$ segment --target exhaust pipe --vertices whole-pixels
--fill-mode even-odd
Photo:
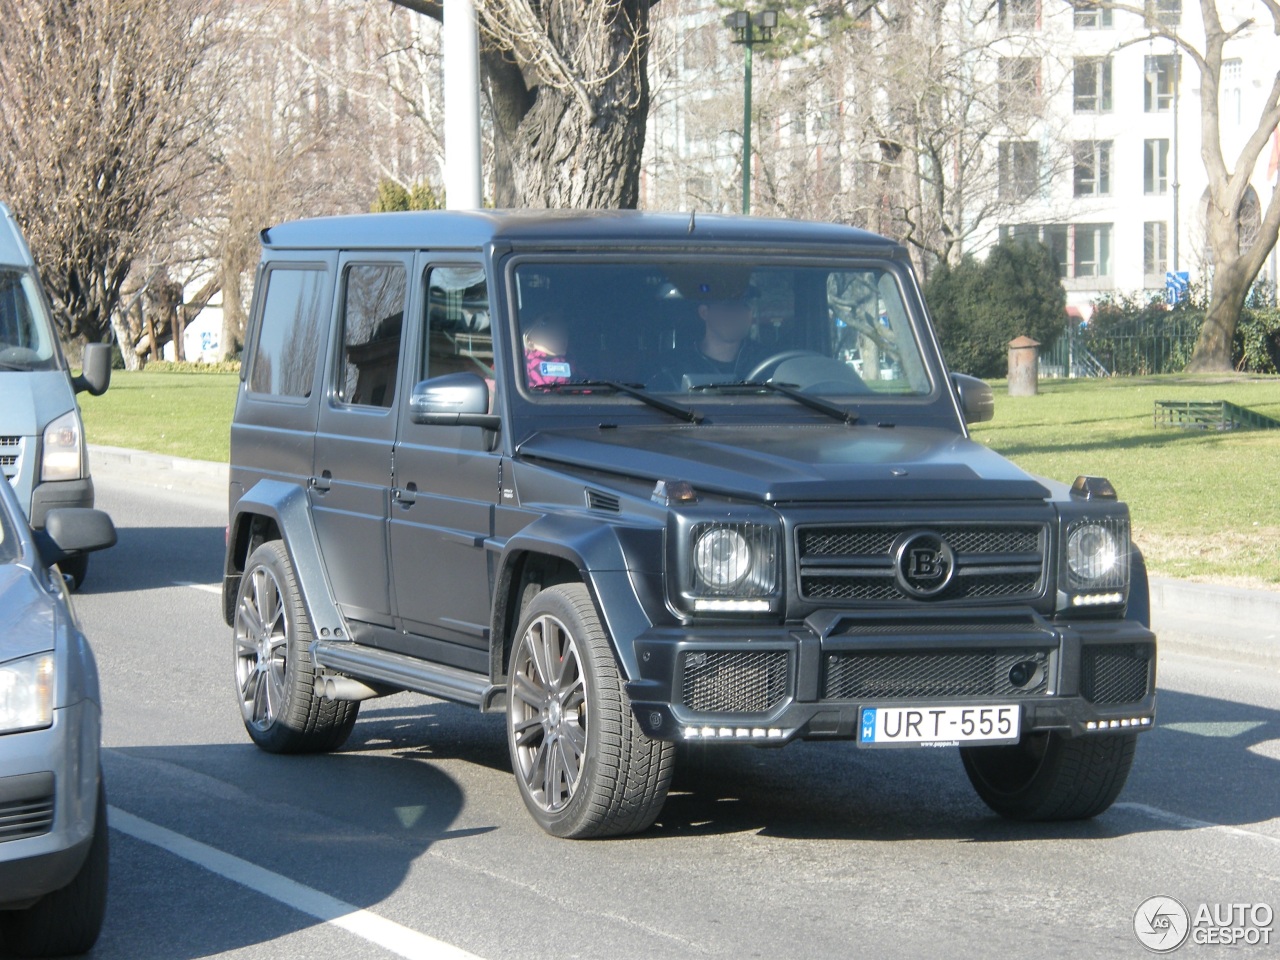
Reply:
[[[328,701],[361,701],[384,696],[395,691],[383,686],[373,686],[352,678],[341,676],[317,676],[314,682],[315,693]]]

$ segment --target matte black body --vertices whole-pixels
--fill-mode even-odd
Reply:
[[[1148,627],[1145,570],[1134,550],[1130,580],[1119,600],[1080,608],[1063,577],[1069,525],[1098,520],[1127,530],[1128,510],[1117,501],[1082,501],[1063,484],[1033,477],[969,438],[965,422],[990,418],[990,395],[979,382],[947,373],[902,246],[864,231],[829,224],[627,213],[480,213],[380,214],[289,223],[264,231],[263,270],[283,262],[319,263],[326,271],[317,389],[295,402],[264,398],[241,385],[232,432],[230,517],[224,598],[228,624],[247,555],[263,539],[283,538],[295,566],[317,638],[316,662],[333,672],[494,708],[503,707],[506,659],[522,603],[539,588],[570,580],[584,581],[596,602],[640,723],[653,738],[679,739],[691,728],[774,745],[802,737],[855,737],[863,704],[1018,701],[1025,729],[1083,734],[1087,724],[1154,714],[1155,639]],[[617,395],[602,403],[536,403],[517,383],[519,333],[511,308],[513,263],[546,255],[727,257],[745,250],[796,259],[861,257],[891,265],[902,277],[932,389],[928,396],[868,401],[847,424],[781,396],[740,401],[732,396],[697,396],[698,423]],[[1006,596],[971,593],[934,598],[823,599],[806,582],[823,564],[799,554],[808,531],[827,527],[892,531],[897,540],[940,529],[948,536],[1015,526],[1030,533],[1038,559],[1032,585]],[[384,411],[345,410],[334,395],[339,264],[364,258],[404,261],[411,280],[396,398]],[[424,307],[421,279],[433,263],[483,267],[492,319],[494,400],[491,412],[475,410],[481,392],[464,378],[416,390]],[[766,612],[694,611],[684,597],[690,533],[699,523],[740,522],[776,530],[781,576]],[[832,686],[843,657],[908,655],[1000,664],[1024,655],[1045,668],[1038,687],[953,690],[937,675],[911,693],[850,694]],[[1119,697],[1096,695],[1109,656],[1142,673]],[[250,322],[247,368],[264,306],[258,292]],[[661,490],[687,483],[695,499],[666,503]],[[759,661],[769,673],[760,695],[751,672]],[[974,553],[976,566],[999,567],[1003,560]],[[698,672],[723,662],[718,680]]]

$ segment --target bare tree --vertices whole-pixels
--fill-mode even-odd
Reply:
[[[641,155],[649,98],[647,69],[650,0],[477,0],[476,9],[485,40],[482,51],[483,80],[492,115],[494,143],[494,202],[500,206],[625,208],[637,205]],[[438,0],[391,0],[397,4],[440,20],[444,16]]]
[[[140,0],[0,0],[0,128],[4,131],[0,186],[28,237],[55,309],[60,336],[67,342],[103,341],[135,258],[161,233],[191,172],[186,167],[206,127],[210,104],[194,94],[202,62],[212,42],[219,4],[200,0],[175,0],[159,6]]]
[[[1249,214],[1257,202],[1250,188],[1250,179],[1280,120],[1280,70],[1275,76],[1252,131],[1235,158],[1224,156],[1220,122],[1220,84],[1226,46],[1249,31],[1267,29],[1280,36],[1280,1],[1259,0],[1266,13],[1261,23],[1254,17],[1243,17],[1225,25],[1215,0],[1200,0],[1200,17],[1205,32],[1203,47],[1197,47],[1180,30],[1165,22],[1148,7],[1101,3],[1145,18],[1151,35],[1171,40],[1191,63],[1199,77],[1200,99],[1201,155],[1208,177],[1205,227],[1212,278],[1210,303],[1187,370],[1192,371],[1229,371],[1232,367],[1233,340],[1243,304],[1280,231],[1280,190],[1274,191],[1255,229]]]

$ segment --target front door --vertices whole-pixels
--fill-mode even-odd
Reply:
[[[413,382],[450,373],[472,371],[494,384],[493,347],[488,296],[483,267],[477,262],[431,262],[422,274],[424,319],[414,372],[400,391],[399,429],[394,458],[394,493],[390,511],[389,533],[394,598],[403,652],[477,672],[488,670],[489,613],[493,570],[485,543],[492,535],[499,492],[500,454],[489,448],[493,437],[481,428],[414,424],[410,421],[407,401]]]
[[[339,320],[335,352],[330,358],[328,388],[320,409],[310,493],[313,517],[335,597],[342,612],[353,624],[358,639],[373,639],[361,633],[360,623],[392,628],[386,531],[389,504],[402,348],[411,256],[364,254],[342,256],[338,299]]]

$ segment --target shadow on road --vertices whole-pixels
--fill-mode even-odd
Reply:
[[[114,547],[90,557],[88,574],[79,592],[85,594],[103,594],[172,587],[177,583],[222,584],[225,533],[221,527],[133,527],[121,526],[117,528],[118,542]]]

